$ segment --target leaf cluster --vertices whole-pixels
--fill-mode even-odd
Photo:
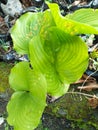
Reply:
[[[29,62],[24,61],[19,63],[15,65],[11,71],[9,78],[9,82],[11,87],[15,91],[12,96],[7,106],[8,116],[7,120],[10,125],[13,125],[15,130],[31,130],[35,129],[38,125],[43,112],[46,105],[46,98],[48,94],[57,98],[65,94],[68,90],[70,84],[78,80],[82,75],[86,69],[88,65],[88,59],[89,59],[87,46],[83,40],[79,36],[79,34],[98,34],[98,10],[88,9],[83,9],[79,10],[72,14],[70,14],[65,17],[61,15],[58,5],[56,4],[47,3],[50,8],[42,12],[30,12],[23,15],[17,20],[15,24],[11,30],[11,36],[13,40],[14,45],[14,49],[20,54],[27,54],[29,58]],[[29,66],[31,65],[33,69]]]

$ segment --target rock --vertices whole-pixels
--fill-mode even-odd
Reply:
[[[97,8],[98,8],[98,0],[93,0],[92,7]]]
[[[2,117],[0,117],[0,125],[4,123],[4,118]]]
[[[95,109],[91,107],[88,101],[88,98],[90,97],[86,97],[82,92],[81,94],[77,92],[75,94],[73,91],[71,95],[71,93],[67,93],[63,96],[53,102],[48,104],[46,108],[44,113],[47,114],[49,114],[55,117],[59,117],[59,119],[64,118],[62,119],[66,119],[68,120],[77,122],[77,124],[83,124],[79,127],[83,128],[84,126],[84,129],[78,129],[78,128],[74,130],[98,130],[98,107]],[[96,128],[92,129],[86,128],[86,126],[90,127],[92,126]],[[71,129],[69,130],[73,130],[75,129]]]
[[[22,5],[19,0],[8,0],[7,4],[6,5],[1,3],[1,7],[3,11],[5,14],[5,15],[9,15],[13,17],[18,14],[20,14],[22,10],[23,10]]]

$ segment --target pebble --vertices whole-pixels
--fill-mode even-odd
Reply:
[[[8,0],[7,4],[5,4],[1,3],[1,7],[3,11],[5,14],[6,15],[10,15],[8,16],[15,17],[13,16],[18,15],[22,12],[23,8],[22,5],[19,0]]]
[[[4,118],[2,117],[0,117],[0,124],[1,126],[4,122]]]

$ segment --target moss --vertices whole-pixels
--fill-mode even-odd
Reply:
[[[92,130],[89,128],[94,128],[94,130],[97,130],[98,128],[98,108],[94,109],[93,109],[90,107],[89,106],[88,101],[86,97],[81,95],[81,96],[78,94],[65,94],[65,95],[53,103],[51,105],[50,103],[47,110],[46,108],[46,113],[47,113],[51,114],[52,112],[52,116],[54,113],[54,116],[62,118],[62,117],[64,118],[75,122],[75,127],[78,127],[83,130],[87,129]],[[74,123],[73,126],[71,127],[74,127]]]
[[[8,77],[11,69],[13,65],[13,64],[10,63],[0,62],[0,92],[5,92],[9,87]]]

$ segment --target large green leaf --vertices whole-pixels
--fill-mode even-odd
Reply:
[[[12,96],[12,97],[7,106],[7,110],[9,115],[7,120],[8,120],[9,123],[14,126],[15,130],[30,130],[36,128],[40,120],[42,114],[46,105],[46,100],[47,86],[46,81],[43,75],[36,72],[36,73],[31,69],[28,62],[19,62],[12,70],[9,78],[10,86],[16,91]],[[13,108],[14,106],[14,110]]]
[[[9,79],[10,87],[14,89],[15,91],[20,90],[25,91],[29,91],[30,87],[29,89],[30,84],[29,81],[31,80],[32,74],[32,68],[31,70],[28,62],[21,62],[17,64],[11,69],[11,72],[9,76]]]
[[[30,92],[34,94],[32,95],[39,96],[40,94],[40,98],[44,98],[47,96],[42,94],[44,93],[48,93],[46,92],[47,86],[47,84],[44,76],[40,73],[40,74],[31,69],[29,63],[27,62],[21,62],[17,64],[12,68],[9,78],[9,81],[11,88],[15,90],[16,91],[30,91]],[[43,92],[39,94],[39,90],[42,89]]]
[[[81,77],[83,73],[86,69],[88,64],[88,51],[86,46],[84,42],[77,36],[74,34],[85,33],[94,33],[98,34],[98,30],[89,24],[81,23],[78,21],[72,20],[61,16],[60,11],[57,4],[49,4],[50,9],[43,12],[35,13],[27,13],[20,17],[12,28],[11,33],[12,38],[14,43],[14,47],[16,51],[22,54],[28,54],[29,56],[30,64],[32,65],[32,69],[28,62],[22,62],[17,64],[12,70],[9,79],[10,85],[15,91],[11,99],[8,104],[7,109],[9,115],[7,119],[9,123],[14,126],[15,130],[32,130],[37,127],[41,116],[46,104],[46,95],[47,93],[53,96],[58,97],[66,93],[69,87],[69,84],[77,80]],[[74,36],[70,35],[73,34]],[[13,108],[14,105],[14,110]]]
[[[14,126],[14,130],[34,130],[38,125],[44,109],[46,105],[45,102],[45,98],[44,100],[40,100],[40,98],[33,96],[33,94],[29,92],[21,91],[19,92],[15,92],[12,97],[7,106],[7,110],[9,115],[7,119],[8,123],[10,123],[10,125]],[[39,91],[43,92],[44,91],[39,89]]]
[[[69,16],[63,17],[60,13],[60,11],[58,6],[59,5],[51,3],[53,4],[48,4],[50,8],[50,9],[47,10],[43,12],[36,12],[38,13],[30,12],[23,15],[17,20],[15,24],[12,28],[11,31],[11,36],[13,40],[14,44],[14,47],[17,52],[23,54],[28,54],[29,56],[28,44],[31,38],[39,34],[43,36],[44,38],[47,33],[47,29],[53,26],[56,26],[66,32],[75,35],[73,34],[91,33],[98,34],[97,25],[98,22],[97,21],[98,11],[94,11],[90,9],[87,10],[89,11],[81,11],[83,10],[77,11],[79,12],[72,15],[74,16]],[[92,17],[86,14],[90,11],[92,15]],[[75,18],[72,17],[76,16],[75,17]],[[86,13],[81,13],[84,12]],[[83,18],[85,19],[82,19]]]
[[[46,53],[44,50],[43,45],[44,44],[40,38],[39,36],[35,36],[30,42],[30,49],[29,47],[30,55],[30,60],[33,67],[35,71],[36,71],[43,74],[44,75],[45,75],[47,83],[47,93],[53,96],[58,97],[62,95],[67,92],[69,87],[69,83],[66,82],[62,83],[59,78],[56,72],[54,65],[54,62],[52,65],[51,60],[53,56],[50,58]]]
[[[68,89],[68,85],[73,82],[74,82],[80,78],[86,69],[88,65],[88,51],[87,47],[83,41],[78,37],[76,36],[72,36],[59,29],[55,27],[48,29],[48,33],[49,32],[46,36],[44,40],[42,40],[39,36],[33,37],[31,41],[30,42],[30,46],[29,51],[30,49],[30,57],[31,63],[35,70],[40,72],[44,74],[46,78],[47,82],[48,89],[48,93],[54,96],[59,96],[64,94]]]
[[[64,31],[73,35],[78,34],[90,34],[95,33],[93,34],[98,34],[98,27],[97,28],[96,30],[96,26],[98,26],[98,19],[97,20],[98,16],[98,9],[96,12],[92,10],[87,9],[89,10],[84,13],[85,11],[86,10],[78,12],[77,16],[79,17],[77,18],[75,19],[67,16],[67,17],[62,16],[60,12],[59,7],[57,4],[53,4],[49,3],[48,4],[49,7],[55,22],[57,27],[58,27]],[[82,20],[80,19],[85,18],[86,16],[86,20]],[[87,22],[90,20],[92,22]],[[88,15],[87,14],[87,12],[89,12]],[[89,17],[90,12],[91,14]],[[92,15],[93,17],[90,16]],[[74,15],[73,16],[74,18]],[[79,21],[78,19],[79,18]]]
[[[59,29],[55,27],[48,29],[49,33],[46,38],[45,41],[46,39],[44,46],[45,51],[49,57],[50,61],[52,65],[52,67],[54,67],[56,72],[59,77],[59,79],[63,82],[69,83],[69,84],[76,81],[77,80],[82,76],[83,72],[87,69],[88,63],[88,49],[85,43],[77,36],[72,36]]]
[[[12,26],[11,32],[11,36],[13,40],[15,50],[19,53],[24,54],[29,54],[28,45],[29,42],[32,37],[40,33],[45,34],[45,33],[50,26],[55,25],[55,24],[52,18],[51,14],[48,10],[44,12],[36,12],[38,13],[30,12],[23,15],[18,19],[13,27]]]
[[[88,9],[81,9],[74,12],[75,13],[69,14],[67,15],[66,18],[71,19],[78,22],[83,23],[90,25],[94,27],[98,30],[98,9],[95,10],[90,8]]]

